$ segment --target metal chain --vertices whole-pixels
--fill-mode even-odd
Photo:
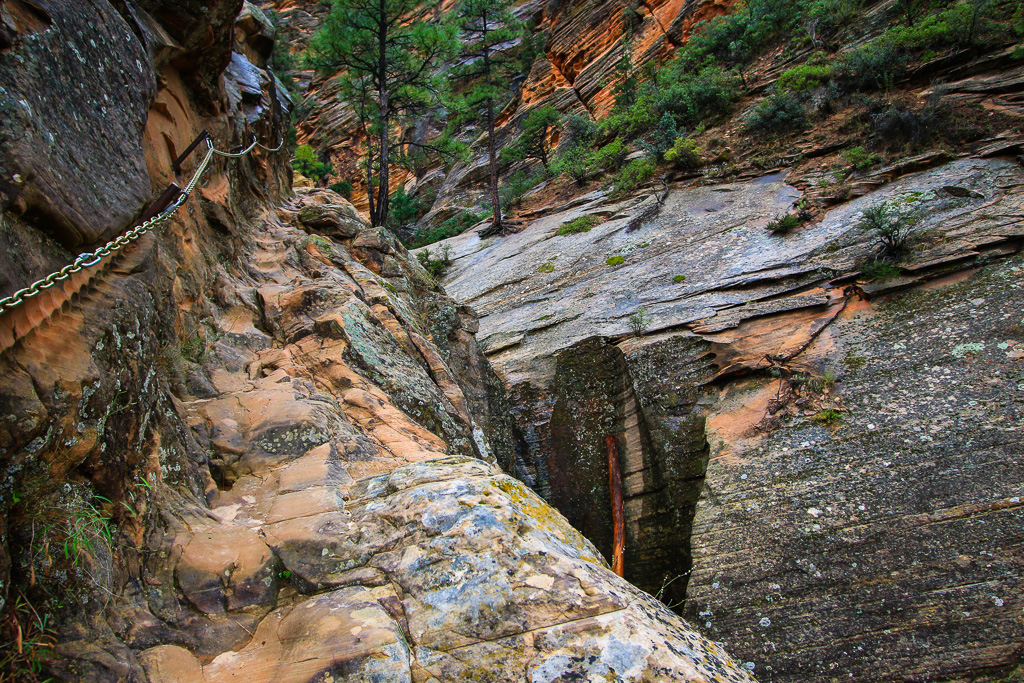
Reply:
[[[234,158],[240,158],[250,153],[258,144],[254,137],[251,145],[240,152],[236,153],[223,152],[214,148],[212,143],[208,137],[207,139],[207,145],[211,152],[223,157]]]
[[[263,145],[257,142],[255,143],[259,148],[271,153],[276,152],[281,150],[284,145],[285,139],[283,135],[281,141],[276,148],[270,148]]]
[[[131,229],[94,251],[80,254],[72,263],[18,291],[10,296],[0,300],[0,315],[87,268],[97,265],[103,258],[135,241],[154,228],[170,219],[173,215],[187,200],[193,191],[215,155],[231,158],[239,158],[248,154],[257,146],[269,151],[279,151],[281,145],[275,150],[271,150],[259,144],[254,137],[253,143],[246,149],[238,153],[223,152],[215,148],[209,138],[207,138],[208,151],[177,200],[161,213]]]

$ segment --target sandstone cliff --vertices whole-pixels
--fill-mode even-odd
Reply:
[[[686,38],[695,24],[726,12],[735,3],[716,1],[681,2],[677,0],[630,3],[613,0],[602,2],[544,2],[533,0],[516,4],[516,16],[532,24],[542,40],[541,54],[523,80],[515,84],[516,95],[499,116],[498,144],[516,138],[524,117],[535,108],[551,104],[562,112],[584,112],[597,117],[608,112],[612,103],[611,92],[618,78],[614,68],[628,51],[636,68],[665,57]],[[365,185],[357,168],[361,138],[355,131],[355,115],[337,99],[338,85],[324,75],[301,73],[302,111],[298,121],[299,140],[311,144],[336,167],[337,175],[354,183],[353,201],[358,208],[365,209]],[[418,223],[434,226],[464,208],[471,208],[485,196],[486,169],[485,146],[477,140],[472,161],[458,163],[446,172],[437,166],[394,175],[391,191],[403,187],[409,192],[434,195],[434,209]],[[327,11],[323,5],[309,0],[274,0],[273,6],[278,12],[281,29],[293,37],[290,48],[298,54]],[[423,142],[438,131],[438,122],[425,121],[402,132],[406,139]],[[636,19],[628,23],[623,12],[629,6]],[[441,11],[447,11],[453,3],[442,3]]]
[[[654,218],[646,210],[654,195],[622,201],[596,190],[553,209],[513,236],[481,239],[474,230],[447,241],[455,263],[443,282],[452,296],[481,312],[480,344],[505,380],[529,449],[515,473],[556,506],[609,558],[613,549],[605,439],[617,440],[624,478],[626,528],[625,577],[676,606],[769,681],[1001,680],[1020,662],[1022,636],[1019,582],[1024,451],[1021,447],[1022,389],[1022,168],[1018,159],[964,158],[900,177],[787,235],[774,235],[765,226],[802,197],[782,173],[748,182],[671,189]],[[880,204],[918,215],[910,253],[893,278],[872,279],[859,270],[878,250],[877,236],[863,225],[864,212]],[[589,232],[558,235],[560,226],[584,214],[600,220]]]
[[[283,135],[290,101],[267,66],[275,30],[256,7],[240,2],[39,2],[4,2],[0,65],[4,102],[2,269],[1,295],[8,295],[124,230],[174,177],[170,166],[204,127],[221,150],[264,144],[238,159],[217,158],[173,220],[69,283],[0,318],[7,335],[0,366],[0,447],[4,452],[0,560],[5,675],[94,681],[561,680],[616,678],[623,680],[750,681],[749,673],[663,605],[612,573],[594,546],[522,483],[502,473],[524,452],[502,385],[476,345],[476,314],[448,297],[389,232],[369,227],[351,205],[329,191],[290,191],[286,154],[272,151]],[[181,171],[187,179],[204,152],[203,144]]]

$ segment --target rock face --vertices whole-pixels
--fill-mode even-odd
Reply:
[[[6,463],[0,490],[0,629],[23,645],[8,661],[68,681],[310,681],[617,680],[752,681],[750,674],[665,607],[611,572],[594,546],[526,486],[506,474],[525,453],[500,381],[476,344],[476,314],[447,296],[387,230],[371,229],[353,206],[328,190],[289,192],[286,156],[261,150],[237,160],[216,160],[174,220],[91,271],[69,300],[52,305],[0,355],[0,444]],[[8,262],[27,254],[0,289],[3,296],[71,260],[76,235],[110,236],[124,230],[142,205],[174,179],[170,164],[204,127],[221,150],[278,139],[288,104],[265,65],[268,28],[251,6],[225,3],[118,3],[120,14],[103,2],[61,9],[54,3],[3,2],[2,12],[18,10],[17,35],[2,34],[0,78],[82,112],[125,86],[114,69],[101,68],[85,88],[52,93],[32,64],[72,62],[79,47],[114,30],[141,67],[136,110],[110,112],[112,146],[143,165],[107,212],[65,213],[72,228],[57,235],[37,213],[5,214],[0,243]],[[5,148],[11,170],[75,155],[77,137],[55,137],[42,157]],[[88,206],[97,157],[79,156],[79,165],[61,172],[64,186],[82,191],[75,206]],[[53,185],[37,184],[44,205],[59,206]]]
[[[559,508],[610,558],[611,514],[604,444],[609,435],[619,443],[627,527],[625,577],[681,609],[767,680],[954,680],[994,680],[1020,660],[1021,605],[1010,586],[1020,564],[1022,464],[1019,379],[1022,343],[1019,249],[1024,237],[1019,221],[1024,173],[1016,160],[961,159],[897,179],[782,237],[764,227],[801,196],[780,174],[749,182],[674,189],[658,213],[628,230],[654,197],[615,202],[599,191],[577,198],[511,236],[481,240],[473,231],[447,241],[455,261],[444,285],[455,298],[481,312],[480,343],[506,381],[528,449],[515,473]],[[920,216],[898,277],[871,281],[856,271],[879,250],[876,237],[860,225],[865,209],[885,203],[893,211]],[[604,220],[587,233],[557,236],[558,226],[583,214]]]
[[[47,227],[47,232],[63,245],[71,248],[108,238],[140,211],[150,192],[145,159],[138,142],[156,85],[144,44],[133,35],[133,27],[107,2],[87,6],[78,2],[43,2],[36,6],[30,3],[19,9],[19,31],[0,55],[0,83],[3,113],[0,131],[3,207]],[[19,272],[13,261],[4,263],[4,277]],[[100,28],[87,33],[80,28],[92,21]],[[82,165],[91,168],[91,173],[82,173]],[[76,141],[75,147],[59,140]],[[97,71],[106,75],[96,79]]]
[[[520,135],[524,118],[535,108],[550,105],[564,113],[588,113],[596,117],[607,113],[613,105],[613,90],[619,77],[616,68],[627,53],[636,68],[664,58],[685,41],[693,25],[727,12],[735,3],[728,0],[658,0],[625,4],[619,0],[552,2],[530,0],[516,3],[515,12],[520,19],[531,22],[543,39],[543,52],[517,85],[516,95],[497,119],[496,143],[500,146]],[[358,168],[361,134],[357,132],[355,114],[338,101],[338,86],[331,79],[304,72],[300,77],[306,90],[303,106],[304,116],[298,127],[300,141],[313,145],[338,171],[338,175],[354,184],[353,200],[359,209],[366,209],[365,180]],[[415,173],[395,172],[391,192],[401,188],[412,194],[422,191],[434,197],[433,210],[416,223],[420,226],[436,226],[460,210],[476,206],[486,195],[486,146],[474,139],[480,132],[472,131],[466,142],[474,144],[474,157],[447,170],[436,164]],[[294,38],[293,44],[302,47],[327,13],[323,5],[312,0],[274,0],[273,5],[280,15],[280,28]],[[436,122],[425,121],[404,131],[405,139],[423,143],[440,128]],[[450,3],[443,3],[439,10],[447,12]]]
[[[804,355],[839,374],[843,419],[834,426],[799,420],[736,452],[712,460],[693,529],[694,571],[685,613],[740,656],[754,661],[766,680],[1001,680],[1021,657],[1023,602],[1018,588],[1021,560],[1024,387],[1021,312],[1024,301],[1024,261],[1017,255],[1001,263],[950,277],[945,286],[851,302]],[[733,396],[708,422],[721,422],[723,435],[739,426],[722,422],[773,393],[780,382],[760,380],[736,385]]]
[[[160,644],[139,656],[154,681],[233,680],[242,675],[259,680],[317,680],[330,674],[345,680],[560,680],[569,675],[615,675],[639,678],[658,670],[679,680],[748,680],[721,652],[653,599],[611,574],[592,545],[522,484],[477,458],[445,456],[459,452],[489,460],[509,458],[498,415],[476,425],[466,397],[444,358],[466,365],[476,346],[459,344],[457,318],[445,324],[435,312],[432,337],[449,339],[444,349],[430,343],[409,297],[423,276],[389,235],[365,226],[346,243],[304,234],[273,221],[252,236],[262,247],[250,256],[263,310],[258,330],[239,308],[230,311],[208,367],[215,395],[183,402],[195,432],[208,437],[217,489],[207,491],[211,519],[196,518],[164,535],[168,555],[178,562],[152,568],[161,586],[178,586],[186,603],[203,617],[179,622],[192,638],[191,650]],[[345,212],[335,195],[314,192],[303,196],[298,218]],[[360,250],[375,253],[383,278],[353,257]],[[173,601],[171,590],[151,588],[149,600]],[[135,642],[152,640],[136,625]]]

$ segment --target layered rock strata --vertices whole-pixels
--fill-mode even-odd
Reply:
[[[1020,219],[1024,173],[1013,158],[961,159],[895,180],[782,237],[764,228],[802,195],[779,174],[748,182],[672,190],[660,212],[630,231],[654,196],[616,202],[600,191],[577,197],[510,237],[482,239],[473,231],[447,241],[456,261],[444,284],[451,294],[481,313],[481,345],[507,383],[528,448],[516,474],[560,508],[610,558],[611,511],[603,442],[613,435],[619,442],[626,500],[626,578],[680,608],[771,680],[926,680],[929,670],[959,680],[990,680],[1020,660],[1020,606],[1009,585],[1020,562],[1020,395],[1019,256],[1024,233]],[[876,257],[880,245],[861,220],[866,209],[882,204],[916,224],[897,276],[871,280],[857,271]],[[560,225],[585,214],[603,220],[589,232],[557,236]]]
[[[69,301],[3,351],[0,438],[5,460],[0,581],[5,633],[22,634],[15,661],[63,680],[117,681],[328,680],[561,680],[602,677],[626,680],[750,681],[749,673],[656,601],[613,574],[594,547],[549,506],[495,465],[511,468],[522,453],[501,384],[475,343],[476,315],[446,296],[387,230],[371,229],[351,205],[329,191],[305,191],[292,199],[285,155],[261,149],[236,160],[217,159],[175,220],[103,263]],[[222,150],[279,141],[289,102],[266,66],[273,29],[255,7],[238,3],[94,3],[82,7],[42,1],[4,4],[34,16],[0,44],[0,77],[33,108],[53,107],[28,133],[53,149],[29,152],[5,146],[4,178],[24,172],[22,193],[7,194],[1,241],[6,262],[2,295],[74,259],[75,250],[118,233],[174,178],[170,164],[205,127]],[[62,88],[44,78],[50,60],[69,62],[80,57],[93,66],[87,88]],[[117,175],[100,150],[118,151],[132,173],[98,204],[93,180]],[[77,146],[82,135],[58,134],[69,120],[100,126],[108,116],[110,144]],[[60,184],[26,169],[58,169]],[[92,54],[115,41],[117,60]],[[57,231],[47,217],[59,214],[71,227]],[[125,81],[120,70],[140,70],[136,81]],[[50,159],[76,158],[66,169]]]
[[[443,350],[428,340],[426,320],[409,297],[424,276],[388,234],[361,223],[329,195],[312,193],[294,215],[306,225],[324,226],[333,214],[334,232],[351,232],[346,240],[307,235],[272,219],[252,237],[263,247],[252,254],[253,271],[267,279],[255,289],[264,309],[258,323],[240,309],[228,311],[222,321],[231,323],[214,350],[226,366],[211,371],[214,395],[183,402],[194,431],[209,438],[218,490],[209,489],[210,513],[164,533],[169,562],[160,566],[153,584],[178,587],[184,600],[203,615],[189,628],[191,647],[161,644],[139,654],[152,680],[315,680],[330,675],[345,680],[560,680],[568,675],[642,677],[658,671],[677,680],[746,680],[725,656],[657,602],[611,574],[593,546],[525,486],[484,461],[506,457],[507,441],[494,439],[503,418],[474,411],[445,360],[474,352],[458,345],[458,319],[446,330],[435,311],[430,335],[449,339]]]

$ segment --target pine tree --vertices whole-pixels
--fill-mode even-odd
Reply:
[[[551,129],[562,123],[562,118],[556,108],[550,105],[541,107],[531,110],[524,120],[522,134],[515,144],[505,147],[501,152],[501,159],[509,163],[514,163],[525,160],[534,159],[540,161],[545,168],[549,167],[551,149],[548,140]]]
[[[413,117],[427,111],[437,90],[434,73],[436,65],[452,47],[451,35],[438,24],[419,19],[415,15],[421,4],[418,0],[335,0],[331,13],[311,40],[307,52],[309,65],[325,73],[338,74],[345,79],[342,96],[356,111],[367,137],[366,167],[371,223],[375,226],[385,226],[389,207],[389,173],[392,160],[391,132],[398,117]],[[374,161],[372,137],[376,137],[376,168]],[[373,199],[374,186],[380,187],[378,197]]]
[[[503,230],[502,217],[498,188],[497,150],[494,132],[495,126],[495,111],[504,103],[509,91],[509,80],[519,66],[519,60],[508,51],[498,51],[498,46],[513,40],[520,34],[523,25],[511,12],[512,0],[463,0],[454,10],[454,19],[462,44],[461,58],[450,74],[459,88],[461,97],[456,108],[462,111],[458,121],[474,120],[483,123],[487,130],[491,201],[493,209],[492,225],[487,232],[493,234]]]

